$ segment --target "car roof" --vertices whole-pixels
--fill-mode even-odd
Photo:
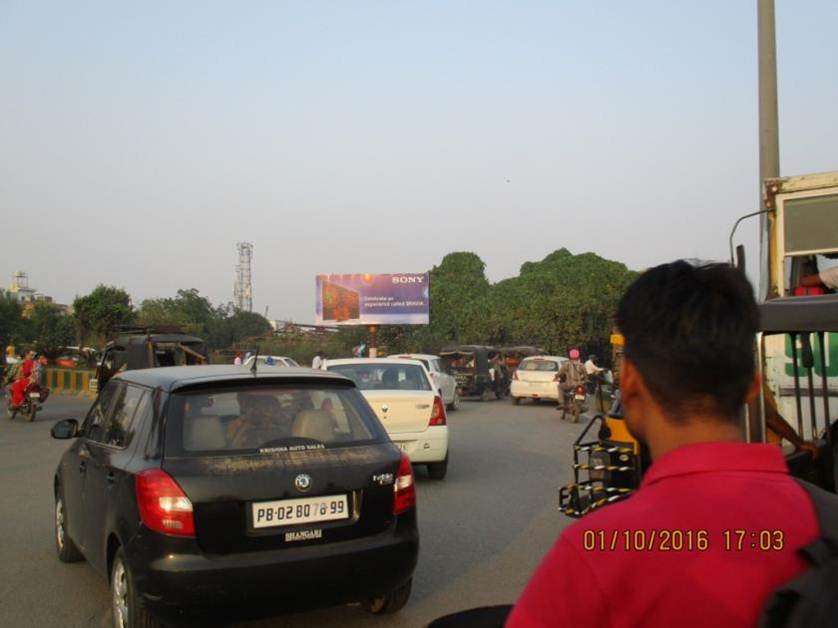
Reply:
[[[562,356],[544,355],[538,355],[534,356],[527,356],[521,361],[545,360],[562,361],[566,361],[568,358]]]
[[[365,364],[386,364],[401,365],[408,363],[416,365],[424,369],[425,367],[421,362],[415,359],[399,358],[348,358],[344,359],[327,359],[327,367],[338,365]]]
[[[280,383],[284,380],[290,380],[298,383],[302,380],[325,384],[354,385],[350,379],[339,374],[306,368],[290,367],[265,371],[258,371],[255,375],[249,370],[237,365],[193,365],[131,370],[116,375],[113,379],[155,388],[160,388],[168,392],[184,387],[211,384],[238,384],[256,381],[263,383],[272,381]]]
[[[402,360],[406,359],[425,360],[430,360],[439,359],[439,356],[430,354],[408,353],[400,353],[391,357]]]

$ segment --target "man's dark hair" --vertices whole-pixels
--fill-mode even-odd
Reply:
[[[625,339],[625,356],[636,366],[651,393],[671,420],[686,419],[691,412],[707,412],[735,418],[752,382],[755,368],[753,347],[759,316],[751,285],[740,270],[721,264],[694,266],[681,260],[655,267],[645,272],[627,289],[618,306],[617,324]]]

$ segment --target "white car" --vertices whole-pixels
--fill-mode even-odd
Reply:
[[[339,373],[353,380],[384,426],[393,442],[408,455],[413,464],[427,465],[429,477],[438,480],[444,479],[447,471],[449,438],[446,413],[442,398],[432,382],[429,372],[421,362],[414,360],[385,358],[330,359],[327,364],[327,371]]]
[[[460,397],[458,392],[456,379],[451,375],[443,370],[440,356],[425,354],[400,354],[389,357],[401,359],[410,359],[420,361],[429,373],[434,388],[439,391],[448,410],[458,410],[460,403]]]
[[[289,367],[299,367],[300,365],[296,361],[291,358],[283,356],[275,356],[261,355],[261,353],[258,357],[260,367],[264,365],[268,366]],[[249,368],[251,367],[256,356],[252,355],[244,361],[242,366]],[[270,358],[271,363],[269,363],[268,358]]]
[[[521,361],[512,377],[510,394],[515,404],[520,403],[521,399],[530,399],[537,400],[546,399],[559,402],[559,383],[558,372],[561,365],[567,358],[555,356],[532,356]]]

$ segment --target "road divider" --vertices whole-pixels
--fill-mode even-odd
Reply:
[[[80,397],[92,398],[95,394],[90,391],[90,380],[94,374],[94,370],[80,369],[54,368],[47,368],[47,385],[53,393],[62,394],[74,394]]]

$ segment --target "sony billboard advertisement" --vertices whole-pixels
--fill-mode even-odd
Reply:
[[[316,276],[316,323],[324,325],[420,325],[429,323],[429,273],[406,273],[402,274],[325,274]]]

